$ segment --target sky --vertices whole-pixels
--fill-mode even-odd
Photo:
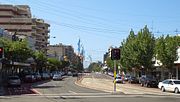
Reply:
[[[25,4],[30,6],[33,17],[41,18],[51,25],[50,30],[50,44],[57,44],[61,43],[67,45],[72,45],[77,53],[78,46],[77,44],[79,39],[81,39],[81,42],[84,47],[85,51],[85,59],[84,63],[86,68],[91,61],[89,56],[91,56],[93,62],[99,61],[103,61],[103,54],[105,54],[110,46],[116,47],[120,46],[122,41],[127,38],[131,29],[136,33],[146,25],[147,25],[149,29],[154,35],[156,37],[169,34],[172,35],[176,35],[180,30],[180,0],[0,0],[0,4],[10,4],[17,5]]]

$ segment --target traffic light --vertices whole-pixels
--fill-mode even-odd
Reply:
[[[0,47],[0,58],[3,58],[4,53],[3,48],[4,47]]]
[[[114,60],[119,60],[120,58],[120,49],[118,48],[113,48],[111,51],[111,59]]]

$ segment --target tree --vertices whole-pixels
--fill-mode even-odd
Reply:
[[[28,44],[26,40],[21,40],[23,41],[16,41],[12,42],[10,48],[9,47],[9,52],[11,55],[11,60],[19,62],[25,62],[28,58],[32,57],[33,53],[33,52],[28,46]]]
[[[139,68],[140,65],[139,64],[137,60],[137,58],[139,54],[137,52],[137,47],[136,42],[137,42],[136,38],[137,36],[135,35],[133,30],[131,29],[130,33],[127,39],[122,42],[122,45],[120,49],[121,49],[121,57],[120,61],[121,65],[127,69],[128,71],[132,71],[133,66],[134,67]]]
[[[163,75],[164,74],[163,71],[166,67],[168,69],[170,73],[169,72],[169,77],[173,78],[172,77],[172,69],[174,65],[174,61],[176,61],[178,56],[177,55],[178,42],[178,38],[176,36],[174,37],[170,37],[168,34],[166,37],[162,36],[157,39],[156,42],[156,48],[155,48],[157,59],[160,60],[161,64],[162,62],[162,71],[161,76],[162,74],[162,79],[164,79]]]
[[[137,60],[138,58],[138,62],[142,67],[143,69],[144,67],[145,72],[148,73],[152,71],[153,70],[152,67],[152,60],[154,56],[155,40],[154,36],[151,33],[147,27],[146,25],[142,30],[138,32],[137,39],[137,43],[136,41],[137,46],[137,50],[136,52],[138,53]]]
[[[8,39],[4,38],[0,38],[0,43],[4,48],[4,55],[7,60],[15,61],[20,62],[25,62],[28,58],[32,57],[33,53],[31,52],[33,52],[28,46],[28,44],[26,40],[18,41],[12,41]]]
[[[100,72],[101,70],[101,66],[100,68],[101,64],[102,63],[97,62],[99,63],[96,62],[94,62],[90,64],[88,68],[89,71]]]
[[[60,67],[62,63],[58,60],[55,58],[48,58],[48,63],[51,71],[54,71],[60,69]]]
[[[132,68],[136,68],[134,69],[139,70],[143,67],[146,73],[147,73],[151,70],[152,66],[152,60],[154,53],[155,39],[153,35],[151,33],[147,27],[146,25],[144,28],[139,31],[137,35],[135,35],[133,30],[131,30],[129,35],[127,39],[122,42],[121,53],[121,58],[120,62],[123,67],[126,67],[127,70],[132,71]]]
[[[41,51],[37,51],[35,52],[34,53],[33,59],[34,58],[35,59],[37,71],[42,72],[43,70],[43,68],[45,68],[47,64],[47,59],[46,55],[42,52]]]

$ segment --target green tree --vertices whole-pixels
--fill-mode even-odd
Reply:
[[[155,48],[157,59],[160,60],[161,64],[162,62],[162,71],[161,76],[162,74],[161,78],[164,79],[163,74],[165,73],[163,72],[166,67],[168,69],[170,73],[169,72],[169,77],[173,78],[172,77],[172,69],[174,65],[174,61],[176,61],[178,56],[177,55],[177,49],[179,44],[178,39],[176,36],[172,37],[168,35],[166,37],[162,36],[157,39],[156,44],[156,48]]]
[[[137,57],[139,65],[140,64],[144,69],[146,73],[147,71],[147,73],[152,71],[153,70],[152,67],[152,60],[154,56],[155,40],[154,36],[151,33],[147,27],[146,25],[142,30],[138,32],[137,39],[137,43],[136,41],[137,47],[137,51],[136,51],[138,55]]]
[[[61,63],[60,61],[55,58],[48,58],[48,63],[51,71],[54,71],[60,69]]]
[[[33,52],[28,46],[28,44],[26,40],[18,41],[12,41],[8,39],[4,38],[0,38],[0,43],[2,47],[3,45],[4,49],[4,55],[6,59],[19,62],[25,62],[28,58],[32,57],[33,53],[31,52]]]
[[[38,51],[34,52],[34,54],[33,58],[34,58],[36,63],[36,67],[37,71],[42,72],[45,68],[47,64],[47,58],[45,54],[41,51]],[[43,68],[44,68],[44,69],[43,70]]]
[[[96,62],[94,62],[90,64],[88,68],[89,71],[100,72],[101,70],[101,63],[97,62],[99,63]]]
[[[12,60],[11,58],[11,60],[19,62],[24,62],[29,58],[33,56],[33,52],[28,46],[28,44],[26,40],[21,40],[23,41],[13,41],[11,44],[10,49],[9,47],[9,52],[11,55]]]
[[[121,53],[121,58],[120,62],[123,67],[126,67],[127,70],[132,71],[132,68],[135,68],[137,70],[141,70],[142,66],[144,69],[144,71],[148,73],[148,72],[152,70],[152,60],[154,53],[155,39],[153,35],[151,33],[147,27],[146,25],[144,28],[139,31],[137,35],[135,35],[133,30],[131,30],[129,35],[127,39],[122,42]]]

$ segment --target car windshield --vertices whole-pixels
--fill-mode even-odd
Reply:
[[[174,81],[175,84],[180,84],[180,81]]]
[[[19,77],[9,77],[9,79],[15,80],[19,79]]]

